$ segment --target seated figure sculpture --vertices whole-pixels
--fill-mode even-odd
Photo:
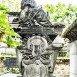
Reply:
[[[35,21],[42,26],[48,27],[49,25],[51,28],[52,25],[50,21],[49,22],[49,17],[48,13],[44,12],[45,11],[41,8],[38,8],[35,1],[33,0],[22,0],[21,3],[21,9],[20,18],[19,22],[21,23],[28,24],[30,26],[36,25],[35,22]]]

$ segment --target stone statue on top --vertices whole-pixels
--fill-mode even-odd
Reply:
[[[22,25],[22,23],[28,25],[29,26],[33,26],[37,24],[38,24],[45,27],[49,27],[50,26],[51,28],[52,25],[50,21],[49,22],[49,17],[48,13],[44,12],[44,11],[42,8],[38,8],[36,2],[33,0],[22,0],[21,3],[21,7],[20,20],[19,21]]]

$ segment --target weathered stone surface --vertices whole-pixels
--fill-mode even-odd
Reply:
[[[24,76],[22,77],[48,77],[48,70],[47,66],[46,66],[42,64],[36,65],[37,64],[33,64],[29,65],[25,65],[25,69]]]
[[[26,44],[22,47],[18,47],[17,52],[17,56],[20,68],[21,74],[22,72],[23,77],[27,76],[32,77],[32,76],[35,77],[46,77],[44,76],[49,77],[51,77],[49,76],[53,77],[53,73],[55,65],[57,55],[57,51],[56,51],[55,47],[52,46],[51,49],[47,49],[49,48],[48,45],[48,44],[45,38],[38,36],[34,36],[30,38],[29,38]],[[29,49],[24,48],[26,47]],[[31,71],[32,69],[32,73]]]
[[[17,52],[16,50],[17,54],[18,62],[20,70],[20,72],[22,75],[22,77],[56,77],[53,74],[54,69],[56,61],[57,53],[58,53],[57,50],[58,52],[57,48],[59,48],[51,45],[53,40],[54,40],[57,35],[58,34],[54,32],[51,28],[52,26],[53,28],[53,26],[49,20],[48,15],[42,8],[37,8],[39,7],[35,6],[35,1],[33,0],[22,0],[21,5],[21,10],[19,18],[19,27],[21,27],[20,31],[16,33],[18,33],[22,38],[21,41],[22,39],[22,45],[23,46],[17,47]],[[34,2],[34,6],[33,4]]]

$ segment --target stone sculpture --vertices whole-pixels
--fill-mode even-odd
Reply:
[[[22,0],[21,3],[21,12],[19,18],[19,24],[22,28],[21,31],[18,32],[22,38],[21,41],[22,39],[22,46],[18,47],[17,48],[16,53],[17,51],[18,65],[19,63],[20,72],[22,76],[23,77],[56,77],[52,75],[54,74],[53,73],[56,59],[57,54],[57,50],[56,49],[58,48],[53,47],[51,44],[53,40],[54,40],[57,35],[55,32],[50,29],[53,26],[49,20],[48,14],[44,12],[42,8],[38,8],[35,1],[33,0]]]
[[[33,0],[22,0],[21,3],[21,8],[20,19],[20,23],[28,24],[28,26],[33,26],[37,23],[41,25],[46,27],[50,26],[51,28],[52,25],[50,21],[49,22],[49,17],[48,13],[44,12],[45,11],[41,8],[38,8],[35,1]]]

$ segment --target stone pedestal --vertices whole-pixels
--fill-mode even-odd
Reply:
[[[26,48],[22,47],[18,47],[17,50],[17,54],[18,62],[20,70],[20,72],[22,75],[22,77],[57,77],[53,75],[53,73],[56,61],[58,51],[56,46],[56,48],[52,46],[49,47],[48,46],[46,50],[45,48],[45,51],[40,53],[40,50],[38,53],[40,54],[36,54],[34,49],[31,53],[32,54],[30,55],[29,56],[30,53],[28,52],[27,52]],[[32,56],[35,57],[33,59],[31,58],[26,59],[26,58],[24,60],[24,57],[29,57]],[[34,43],[36,47],[37,42],[36,44],[37,40],[35,43],[33,41],[33,45]],[[31,46],[32,42],[31,40],[30,43],[27,44],[30,44]],[[33,48],[35,48],[34,45]],[[24,54],[23,52],[24,50]],[[40,38],[41,40],[41,37]]]
[[[42,8],[38,8],[36,5],[35,7],[36,3],[34,0],[22,0],[21,3],[21,10],[19,18],[19,27],[21,27],[20,31],[16,32],[22,37],[21,41],[22,39],[22,46],[18,47],[17,48],[17,55],[20,71],[20,72],[22,75],[22,77],[54,77],[53,74],[54,69],[56,61],[57,55],[57,47],[56,47],[52,45],[52,41],[56,38],[57,34],[57,33],[54,32],[52,28],[54,28],[54,27],[50,21],[49,22],[48,14],[46,14],[46,13]]]

